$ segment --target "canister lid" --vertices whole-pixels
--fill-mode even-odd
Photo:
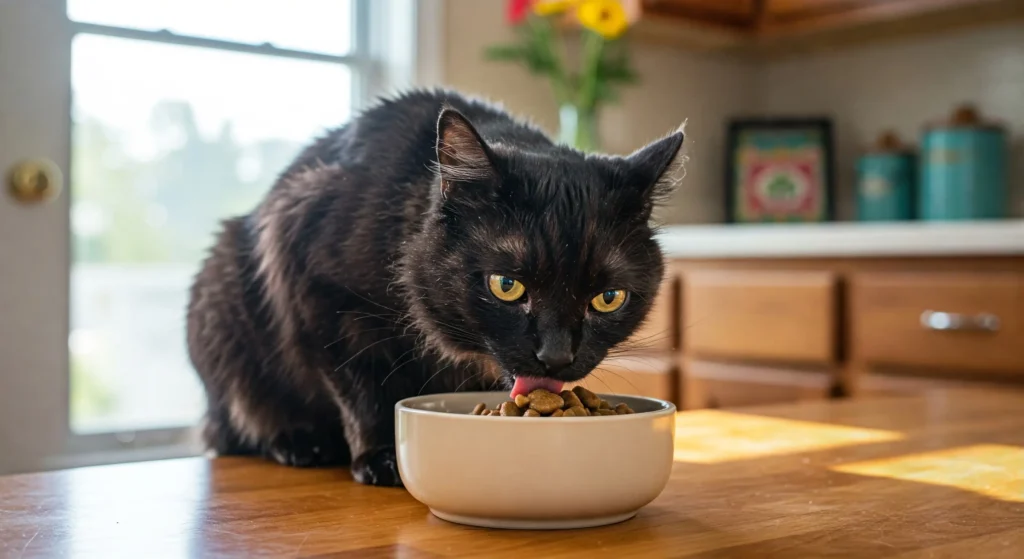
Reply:
[[[913,147],[903,143],[897,133],[891,130],[887,130],[879,135],[875,142],[864,151],[868,154],[910,154],[914,153]]]
[[[965,103],[956,107],[947,119],[942,120],[928,124],[924,130],[959,129],[988,129],[1001,131],[1005,129],[1004,125],[997,122],[984,120],[975,106],[969,103]]]

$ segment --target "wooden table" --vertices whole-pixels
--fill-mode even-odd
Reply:
[[[298,470],[249,459],[185,459],[0,478],[0,557],[405,557],[561,557],[597,555],[671,557],[1024,557],[1024,394],[992,392],[937,392],[917,397],[797,405],[730,411],[700,411],[680,414],[676,462],[671,482],[663,495],[631,521],[607,528],[565,532],[512,532],[468,528],[439,521],[402,490],[367,487],[353,483],[345,470]]]

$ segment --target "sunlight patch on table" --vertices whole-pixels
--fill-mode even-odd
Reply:
[[[958,488],[1001,500],[1024,503],[1024,448],[1006,445],[984,444],[847,464],[833,467],[838,472],[918,482]]]
[[[701,410],[681,413],[677,416],[675,450],[675,461],[707,464],[813,451],[845,446],[890,441],[902,439],[903,435],[899,432],[854,427],[711,410]]]

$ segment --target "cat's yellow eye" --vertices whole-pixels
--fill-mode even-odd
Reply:
[[[521,298],[525,293],[525,287],[521,282],[503,275],[491,274],[488,279],[488,286],[493,295],[500,300],[507,302],[513,302]]]
[[[608,313],[613,312],[622,307],[626,300],[627,291],[615,289],[613,290],[608,290],[598,295],[591,300],[591,305],[597,312]]]

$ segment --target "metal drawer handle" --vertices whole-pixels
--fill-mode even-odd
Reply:
[[[927,310],[922,313],[920,318],[921,324],[925,329],[941,331],[967,331],[998,332],[1000,327],[1000,320],[998,316],[988,313],[981,313],[973,316],[961,314]]]

